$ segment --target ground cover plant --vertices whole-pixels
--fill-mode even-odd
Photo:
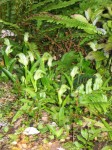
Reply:
[[[38,1],[32,0],[26,0],[23,2],[19,0],[12,1],[8,0],[2,0],[0,3],[0,24],[1,37],[0,46],[0,92],[0,143],[1,145],[0,149],[22,150],[26,149],[51,150],[83,150],[92,150],[96,149],[101,150],[112,149],[112,119],[111,114],[112,96],[112,37],[111,33],[112,27],[112,5],[110,0],[103,1],[101,0],[97,1],[95,0],[87,1],[73,0],[67,1],[63,0],[59,1],[49,0]]]

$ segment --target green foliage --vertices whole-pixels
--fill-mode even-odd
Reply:
[[[43,1],[27,0],[24,1],[18,0],[13,1],[9,0],[2,0],[0,3],[0,20],[1,28],[0,26],[2,41],[2,46],[0,45],[1,56],[0,69],[1,76],[11,80],[15,85],[15,93],[18,93],[19,97],[18,102],[19,104],[12,120],[12,125],[16,122],[18,118],[26,116],[38,124],[36,124],[42,133],[50,132],[49,139],[58,139],[65,138],[72,134],[72,138],[76,140],[73,143],[73,149],[93,149],[95,142],[102,139],[101,134],[106,132],[105,140],[112,140],[112,128],[109,121],[112,120],[111,114],[112,92],[112,83],[111,79],[112,69],[112,59],[111,55],[112,47],[112,38],[111,34],[112,30],[112,9],[111,0],[93,0],[89,1],[85,0],[72,0],[68,1],[62,0],[54,1],[56,0],[41,0]],[[42,119],[43,110],[49,117],[46,124]],[[8,32],[12,31],[13,35],[8,34],[4,35],[3,31]],[[55,122],[55,126],[49,123],[48,122]],[[108,146],[103,148],[105,149],[109,147]]]
[[[46,11],[56,10],[61,9],[65,7],[67,7],[76,3],[77,2],[81,1],[79,0],[71,0],[69,1],[59,1],[58,3],[54,1],[54,4],[52,3],[49,4],[43,8],[41,9],[45,12]]]
[[[88,118],[84,118],[85,121],[87,121],[83,123],[86,123],[86,129],[81,129],[81,135],[78,135],[77,138],[79,140],[74,142],[74,143],[76,147],[80,149],[81,148],[92,149],[94,148],[93,139],[97,138],[99,141],[102,137],[102,132],[108,131],[108,134],[112,135],[111,133],[111,129],[110,125],[103,120],[102,118],[102,122],[97,122],[94,118],[94,120]],[[104,124],[106,123],[106,125]]]
[[[99,8],[100,8],[100,3],[102,7],[104,6],[102,2],[94,2],[93,0],[90,2],[86,2],[86,0],[82,2],[80,0],[60,1],[48,1],[44,0],[38,3],[34,0],[28,1],[30,0],[26,0],[23,2],[19,0],[12,1],[8,0],[10,1],[5,1],[1,2],[0,6],[1,8],[1,12],[0,16],[1,20],[0,21],[2,26],[0,27],[3,29],[7,28],[17,33],[17,38],[21,39],[21,35],[23,35],[26,31],[30,33],[31,39],[39,43],[37,44],[40,45],[40,41],[42,42],[41,46],[38,47],[42,50],[44,46],[45,45],[46,45],[50,46],[51,42],[56,41],[55,42],[56,51],[62,40],[65,42],[70,39],[71,36],[73,40],[79,38],[82,40],[82,43],[88,42],[92,39],[96,39],[96,34],[102,34],[102,32],[98,30],[96,26],[92,25],[92,23],[87,21],[87,22],[84,21],[84,17],[83,16],[85,9],[84,9],[82,13],[82,6],[84,7],[88,6],[93,9],[93,3],[97,4],[95,6]],[[67,28],[73,31],[70,36],[70,38],[68,35],[66,40],[63,34],[64,31],[66,34]],[[49,38],[52,34],[53,40],[54,41],[50,41],[52,40],[46,38],[46,34]],[[109,4],[109,1],[106,1],[105,4]],[[56,37],[58,33],[58,42],[56,38]],[[79,11],[76,7],[80,7]],[[61,42],[61,47],[59,46],[62,50],[62,44]],[[76,8],[74,12],[72,8],[73,6],[74,10]],[[76,16],[80,16],[81,17],[76,17]],[[41,41],[45,41],[44,43]],[[79,33],[77,30],[78,29]]]
[[[95,73],[91,68],[90,64],[85,60],[81,54],[74,53],[73,51],[68,52],[63,56],[61,60],[54,61],[52,56],[47,52],[42,55],[35,53],[35,49],[31,51],[29,47],[33,44],[29,42],[29,36],[27,32],[24,35],[23,49],[24,53],[20,53],[16,54],[14,58],[16,67],[14,69],[14,65],[10,71],[9,67],[7,62],[2,67],[2,72],[4,69],[10,73],[11,73],[11,77],[5,72],[6,76],[13,80],[12,76],[14,78],[14,82],[18,79],[21,85],[21,98],[19,99],[20,107],[13,118],[11,123],[14,123],[17,119],[26,114],[28,117],[32,117],[38,121],[41,116],[43,110],[48,113],[52,119],[58,126],[58,133],[54,126],[49,125],[45,132],[49,131],[55,138],[59,138],[63,137],[63,134],[66,130],[66,135],[67,137],[71,129],[67,127],[73,122],[79,123],[82,119],[81,117],[77,118],[74,118],[74,114],[77,114],[79,116],[83,114],[85,108],[90,113],[90,117],[95,116],[99,116],[103,115],[108,114],[108,109],[110,109],[110,103],[111,96],[110,98],[109,92],[112,88],[108,86],[109,79],[105,81],[102,76],[98,73],[94,74]],[[84,148],[85,144],[87,148],[94,146],[92,142],[97,135],[102,131],[100,129],[96,130],[93,128],[89,130],[85,129],[81,129],[81,135],[76,136],[79,141],[75,142],[76,147]],[[9,51],[9,53],[14,55],[13,50],[13,44],[10,45],[10,41],[7,39],[5,39],[8,44],[9,49],[2,54],[4,58],[7,56],[7,60],[10,61],[10,55],[6,55]],[[106,132],[112,129],[105,121],[101,119],[101,120],[106,128]],[[19,73],[14,76],[15,71],[19,69]],[[82,80],[83,74],[85,75],[86,79]],[[87,77],[85,73],[89,70]],[[111,132],[109,133],[110,138],[111,140]],[[88,132],[89,134],[89,138],[87,138]],[[63,73],[63,70],[67,72]],[[68,64],[65,62],[68,61]]]

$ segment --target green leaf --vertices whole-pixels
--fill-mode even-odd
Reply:
[[[84,148],[84,145],[81,144],[77,141],[75,141],[74,144],[75,144],[77,148]]]
[[[10,60],[8,68],[8,69],[11,73],[13,71],[16,60],[16,58],[15,58],[11,60]]]
[[[67,80],[71,88],[72,87],[72,83],[73,84],[71,79],[70,76],[69,76],[65,73],[63,73]]]
[[[77,135],[78,140],[84,144],[86,144],[87,140],[86,142],[85,138],[81,137],[82,136]]]
[[[6,69],[0,66],[0,68],[5,74],[10,80],[11,78],[11,81],[15,82],[16,80],[12,73],[11,73]]]
[[[68,90],[66,89],[70,89],[69,88],[67,85],[63,84],[62,86],[61,84],[61,87],[58,92],[59,104],[60,106],[62,103],[62,99],[61,98],[63,94]]]
[[[83,22],[88,23],[87,19],[83,16],[79,14],[73,14],[75,15],[71,15],[71,17],[79,21]]]
[[[59,124],[61,127],[64,123],[65,118],[64,111],[65,108],[63,107],[61,107],[59,113]]]
[[[88,140],[89,135],[87,130],[85,129],[86,130],[82,129],[81,132],[81,134],[83,137],[84,138],[87,140]]]
[[[29,94],[32,98],[36,98],[36,94],[34,90],[32,89],[34,88],[26,87],[27,88],[23,89],[25,92]]]
[[[87,60],[90,60],[101,61],[106,59],[105,55],[104,57],[104,52],[97,51],[93,51],[89,53],[86,57]]]
[[[24,112],[20,110],[18,111],[17,112],[14,117],[13,116],[12,123],[13,123],[20,117],[24,114]]]
[[[64,65],[69,68],[70,66],[70,64],[71,66],[73,62],[74,63],[79,56],[80,55],[78,55],[73,51],[71,51],[66,53],[62,56],[61,61],[63,66]]]
[[[56,137],[59,138],[63,133],[63,128],[60,129],[55,132]]]
[[[56,130],[53,126],[48,124],[47,126],[52,134],[55,135],[56,131]]]

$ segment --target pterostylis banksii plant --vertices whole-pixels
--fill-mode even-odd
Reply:
[[[14,82],[15,82],[15,78],[13,74],[12,73],[12,72],[14,68],[14,66],[16,62],[16,58],[11,58],[11,56],[10,56],[13,51],[13,47],[10,42],[9,39],[5,38],[4,41],[4,43],[6,47],[4,50],[2,47],[2,53],[4,65],[2,66],[0,66],[0,68],[2,71],[2,76],[6,75],[6,76],[12,80]]]
[[[22,84],[23,82],[26,86],[27,87],[30,82],[31,82],[36,93],[37,89],[37,81],[42,78],[46,75],[46,71],[48,70],[50,74],[50,69],[52,66],[52,60],[53,60],[52,56],[48,53],[47,52],[42,55],[44,56],[40,57],[38,54],[38,57],[35,57],[32,51],[27,51],[25,55],[24,53],[17,54],[18,60],[23,66],[24,74],[21,79],[22,80]],[[24,36],[24,41],[27,45],[28,43],[28,38],[29,36],[27,32]],[[47,60],[47,66],[45,66],[46,62]]]
[[[69,84],[71,92],[73,91],[74,80],[76,75],[79,74],[79,69],[76,65],[72,70],[70,74],[70,76],[68,76],[65,72],[64,74]]]

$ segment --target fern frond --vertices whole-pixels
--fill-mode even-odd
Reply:
[[[48,13],[44,12],[46,13],[41,13],[32,17],[31,17],[27,19],[26,20],[26,21],[31,20],[39,20],[44,21],[44,20],[51,23],[61,24],[66,27],[68,28],[72,28],[72,27],[85,30],[87,33],[87,30],[91,32],[91,34],[97,33],[96,27],[91,24],[79,21],[79,20],[72,18],[62,15],[53,15],[49,13]]]
[[[31,8],[30,7],[30,11],[31,11],[43,6],[48,3],[52,2],[52,0],[45,0],[45,1],[37,3],[38,4],[33,4]]]
[[[80,4],[80,9],[83,11],[87,10],[88,8],[95,9],[102,7],[106,7],[105,6],[110,3],[111,4],[112,3],[111,0],[104,0],[106,1],[102,0],[93,0],[87,1],[89,0],[83,0]]]
[[[82,1],[80,0],[69,0],[71,1],[66,1],[62,2],[62,1],[56,4],[57,3],[52,4],[54,3],[51,3],[43,8],[41,11],[43,10],[44,12],[47,11],[55,10],[69,6],[75,4],[77,2]]]
[[[5,20],[0,19],[0,23],[4,23],[2,24],[7,25],[17,29],[21,29],[20,28],[17,24],[14,24],[9,22],[3,21]]]

